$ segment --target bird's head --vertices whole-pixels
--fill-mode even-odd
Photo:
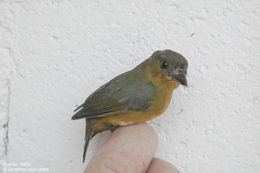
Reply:
[[[186,79],[188,64],[187,60],[180,54],[171,50],[166,50],[160,51],[161,50],[154,52],[151,57],[152,60],[156,62],[156,64],[160,69],[162,75],[161,76],[166,79],[169,80],[175,81],[181,84],[182,85],[187,86],[187,81]]]

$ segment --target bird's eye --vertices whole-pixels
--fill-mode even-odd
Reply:
[[[165,60],[162,65],[163,70],[164,69],[168,67],[168,64]]]

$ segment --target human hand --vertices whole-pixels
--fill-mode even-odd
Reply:
[[[157,145],[157,136],[155,132],[152,127],[145,123],[133,125],[119,128],[113,133],[109,139],[98,151],[94,156],[87,166],[85,173],[145,173],[180,173],[174,166],[167,162],[157,158],[153,158]]]

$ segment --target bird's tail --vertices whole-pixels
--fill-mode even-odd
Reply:
[[[85,157],[86,157],[87,150],[89,143],[92,138],[94,134],[94,128],[95,122],[90,120],[91,119],[86,119],[86,123],[85,138],[85,142],[83,152],[83,162],[85,161]]]

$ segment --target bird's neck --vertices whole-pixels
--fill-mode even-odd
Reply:
[[[158,87],[162,90],[168,90],[172,91],[173,90],[179,86],[179,83],[168,79],[164,76],[163,75],[160,68],[159,68],[157,64],[156,64],[152,61],[144,61],[142,65],[144,75],[147,81],[151,82],[153,85]]]

